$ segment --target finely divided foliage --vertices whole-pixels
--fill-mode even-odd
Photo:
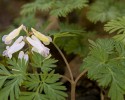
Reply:
[[[110,33],[117,32],[117,34],[124,33],[125,35],[125,17],[120,17],[114,20],[112,20],[106,24],[104,29]]]
[[[28,63],[24,59],[20,59],[16,60],[15,58],[11,59],[8,59],[7,64],[7,66],[2,66],[4,65],[0,64],[0,100],[9,100],[7,99],[14,100],[35,100],[65,100],[65,97],[67,97],[67,94],[64,92],[66,89],[60,81],[59,83],[60,75],[58,74],[54,74],[54,72],[53,68],[57,66],[54,65],[55,62],[57,62],[56,60],[49,58],[48,59],[40,56],[42,55],[35,53],[34,53],[32,58],[33,62],[30,67],[30,71],[28,65]],[[41,72],[40,70],[39,73],[34,74],[31,70],[35,68],[41,68]],[[38,57],[37,59],[35,58]]]
[[[50,71],[57,66],[54,64],[58,61],[56,60],[51,58],[47,59],[46,59],[42,56],[36,53],[34,53],[32,57],[33,62],[32,60],[33,63],[31,63],[33,67],[40,68],[41,68],[42,73],[43,72],[47,72]]]
[[[57,0],[34,0],[36,1],[27,4],[23,6],[23,11],[22,9],[21,14],[25,15],[34,13],[35,12],[38,10],[43,11],[50,11],[50,14],[53,15],[58,16],[62,16],[64,17],[69,13],[75,9],[80,9],[86,6],[87,6],[88,0],[67,0],[69,1],[65,0],[61,1]]]
[[[120,17],[122,18],[118,18],[114,20],[112,20],[105,25],[104,29],[110,33],[114,33],[117,32],[117,36],[116,34],[113,38],[118,41],[123,42],[121,43],[125,44],[125,17]]]
[[[105,87],[105,88],[110,86],[108,95],[109,95],[110,98],[111,96],[111,100],[124,100],[125,88],[125,78],[124,80],[125,72],[125,47],[121,42],[117,42],[112,39],[100,39],[95,42],[89,40],[90,44],[90,52],[88,56],[84,59],[84,63],[82,67],[84,69],[88,69],[88,77],[91,79],[96,80],[99,84],[101,86]]]
[[[25,76],[26,72],[27,64],[24,59],[20,60],[17,60],[17,61],[14,59],[10,60],[10,58],[7,63],[10,65],[7,67],[6,67],[2,65],[0,65],[0,82],[1,80],[0,84],[1,88],[0,89],[0,100],[8,100],[9,97],[11,99],[9,100],[14,100],[19,98],[20,91],[20,87],[22,83],[23,83],[26,78],[26,74]]]
[[[125,8],[123,4],[124,4],[124,2],[115,0],[96,0],[90,7],[88,12],[87,14],[87,18],[92,22],[97,23],[98,21],[103,22],[110,21],[108,20],[117,19],[115,18],[120,17],[124,15],[125,10],[124,10]]]

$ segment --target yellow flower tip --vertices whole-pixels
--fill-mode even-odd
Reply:
[[[33,28],[31,28],[32,31],[35,36],[42,41],[45,45],[49,45],[50,43],[51,41],[52,43],[52,38],[41,33],[37,31]]]

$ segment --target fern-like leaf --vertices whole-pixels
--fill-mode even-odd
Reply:
[[[72,0],[67,0],[69,1],[65,0],[62,0],[64,1],[59,2],[61,1],[56,1],[56,4],[54,8],[50,13],[50,14],[61,17],[61,16],[65,17],[67,14],[71,12],[75,9],[80,9],[84,7],[85,6],[87,6],[88,0],[74,0],[76,1]]]
[[[111,100],[124,100],[125,88],[125,78],[124,80],[125,72],[125,66],[124,68],[125,62],[125,46],[119,42],[117,42],[112,39],[102,39],[104,40],[99,40],[95,42],[91,41],[89,42],[91,43],[90,52],[88,56],[84,60],[84,65],[81,67],[84,69],[88,69],[88,77],[91,79],[96,80],[99,84],[99,85],[104,87],[108,87],[110,86],[109,92],[108,94],[111,98]]]
[[[8,100],[9,97],[11,99],[9,100],[14,100],[19,98],[20,91],[20,87],[23,82],[26,78],[25,76],[27,65],[27,64],[24,59],[20,60],[20,59],[16,61],[15,59],[11,60],[8,60],[8,64],[11,65],[7,67],[9,68],[4,67],[6,66],[0,65],[0,82],[1,80],[0,85],[1,89],[0,90],[0,99],[3,100]]]
[[[52,6],[54,3],[54,1],[50,0],[35,0],[35,1],[24,5],[22,8],[21,14],[23,15],[27,15],[35,13],[37,10],[44,11],[49,11],[52,7]]]
[[[56,67],[55,62],[56,64],[57,60],[50,58],[48,58],[48,59],[44,57],[37,53],[34,53],[32,57],[33,61],[32,66],[34,67],[41,68],[41,71],[44,72],[46,71],[47,72],[51,70],[52,70],[52,68]]]
[[[110,33],[117,32],[119,34],[120,33],[124,33],[125,35],[125,17],[122,17],[118,18],[114,20],[109,21],[105,26],[105,28],[104,29]]]
[[[42,94],[42,93],[46,93],[44,94],[47,95],[49,99],[54,100],[65,100],[65,97],[67,97],[67,94],[63,91],[67,89],[61,84],[63,83],[59,82],[58,81],[60,77],[58,74],[54,74],[53,70],[52,72],[48,73],[44,73],[42,74],[41,72],[41,75],[31,75],[29,76],[27,81],[25,83],[25,87],[26,87],[30,90],[32,90]]]
[[[23,8],[21,12],[21,14],[25,15],[34,13],[38,10],[43,11],[50,11],[51,16],[52,15],[59,16],[63,16],[63,17],[67,15],[69,13],[75,9],[80,9],[87,5],[88,1],[89,0],[75,0],[77,1],[71,0],[67,0],[69,1],[65,0],[61,1],[57,0],[53,1],[54,0],[35,0],[34,2],[27,4],[22,7]]]
[[[48,99],[47,95],[41,94],[37,92],[21,92],[21,94],[19,100],[28,100],[26,99],[31,100],[48,100]]]
[[[109,20],[114,19],[120,16],[122,16],[121,12],[119,12],[123,9],[120,9],[118,4],[120,4],[120,3],[113,0],[97,0],[96,2],[95,0],[95,4],[94,2],[90,7],[90,9],[88,13],[87,12],[87,17],[90,21],[95,23],[99,21],[104,22]]]

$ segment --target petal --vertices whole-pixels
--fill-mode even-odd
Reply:
[[[7,56],[7,50],[4,50],[2,55],[5,56]]]
[[[40,42],[40,41],[36,36],[32,35],[31,38],[36,41]]]
[[[32,50],[33,51],[39,53],[37,48],[33,47]]]
[[[27,40],[33,47],[38,48],[39,48],[42,43],[40,41],[34,40],[29,37],[26,37]]]
[[[24,58],[26,62],[27,62],[29,58],[27,53],[26,55],[25,53]]]
[[[23,26],[22,24],[19,28],[15,29],[11,32],[9,33],[5,39],[5,43],[9,43],[8,42],[13,40],[14,38],[18,36],[20,32],[23,27]]]
[[[20,51],[18,57],[20,59],[22,59],[24,56],[24,52],[22,51]]]
[[[8,53],[8,54],[12,54],[20,50],[24,47],[25,43],[24,41],[20,42],[22,43],[14,44],[9,48]]]
[[[8,41],[5,41],[5,40],[8,35],[5,35],[2,37],[2,41],[6,43],[4,44],[11,44],[12,40]]]
[[[5,35],[2,37],[2,41],[5,41],[5,38],[9,35]]]
[[[23,36],[20,36],[14,43],[14,44],[19,43],[23,40]]]
[[[49,39],[52,37],[46,36],[43,34],[37,31],[33,28],[31,28],[32,31],[37,38],[38,38],[46,45],[50,44],[51,41],[52,43],[52,39]],[[49,37],[49,38],[48,39],[48,37]]]
[[[6,46],[7,51],[10,47],[8,46]]]
[[[8,54],[8,56],[11,60],[12,57],[12,54]]]

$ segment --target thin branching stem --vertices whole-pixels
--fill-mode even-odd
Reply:
[[[62,52],[54,42],[52,42],[53,44],[59,52],[63,59],[66,65],[70,75],[71,81],[74,81],[72,72],[69,65],[67,60]]]
[[[61,77],[65,79],[71,83],[73,82],[67,77],[63,75],[60,75]]]
[[[89,70],[86,69],[81,73],[80,74],[75,80],[75,83],[77,83],[80,78],[84,75],[85,75],[85,73]]]

